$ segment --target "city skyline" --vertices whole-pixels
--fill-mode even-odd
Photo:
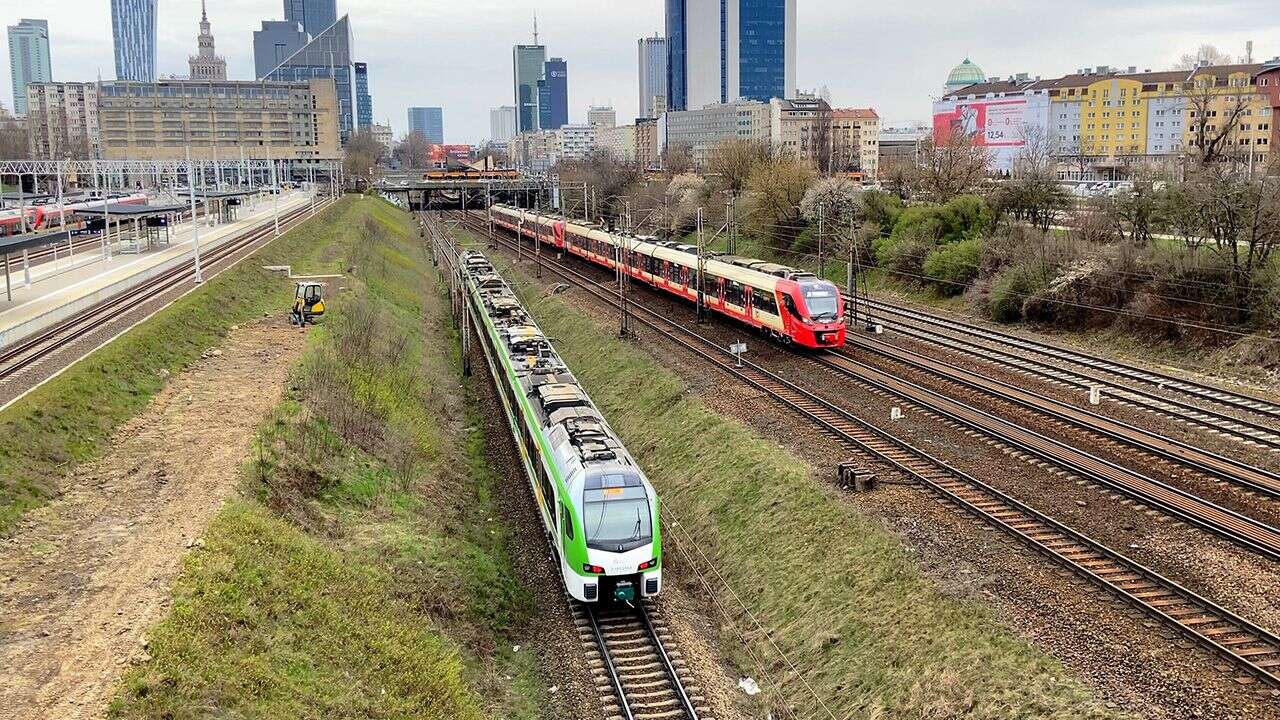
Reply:
[[[1211,7],[1188,3],[1164,4],[1165,12],[1150,13],[1137,6],[1121,8],[1088,0],[1079,11],[1050,26],[1040,22],[1052,6],[1045,2],[1009,3],[1000,13],[978,14],[934,2],[906,7],[866,7],[853,14],[843,2],[800,0],[798,13],[797,84],[804,90],[828,85],[837,105],[874,105],[889,125],[929,121],[930,110],[950,69],[968,55],[992,75],[1068,73],[1079,67],[1103,64],[1164,68],[1205,41],[1235,55],[1243,54],[1245,40],[1255,40],[1255,57],[1268,58],[1280,53],[1280,21],[1263,2],[1228,2]],[[338,10],[350,14],[359,60],[369,63],[375,122],[390,121],[398,137],[405,132],[405,109],[427,93],[451,114],[451,138],[476,144],[489,136],[489,108],[511,104],[511,46],[530,42],[533,11],[538,10],[541,41],[571,64],[569,121],[584,122],[590,104],[614,104],[623,123],[637,116],[636,38],[663,31],[663,2],[627,3],[589,14],[568,0],[499,2],[476,0],[463,9],[430,5],[399,5],[371,0],[343,0]],[[49,20],[55,80],[66,81],[114,78],[108,1],[33,9],[14,0],[0,0],[6,26],[30,16]],[[262,20],[283,18],[282,0],[220,0],[208,8],[231,79],[254,78],[252,35]],[[159,15],[156,75],[184,74],[193,47],[191,19],[199,17],[199,0],[167,0]],[[1060,39],[1075,35],[1087,36],[1099,51],[1085,51]],[[426,45],[419,40],[422,27],[448,28]],[[3,103],[13,108],[11,89],[5,81]],[[1137,22],[1145,32],[1131,32]]]

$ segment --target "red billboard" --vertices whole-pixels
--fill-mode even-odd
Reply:
[[[958,102],[952,110],[936,113],[933,121],[935,142],[943,143],[956,132],[972,136],[976,145],[987,147],[1021,147],[1025,143],[1023,131],[1027,102],[1025,98],[965,102]]]
[[[428,158],[429,162],[443,164],[450,160],[465,163],[470,161],[472,150],[471,145],[441,145],[431,144],[428,149]]]

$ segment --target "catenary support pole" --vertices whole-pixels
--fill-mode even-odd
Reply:
[[[190,151],[188,146],[187,151],[189,196],[191,212],[191,224],[193,236],[194,254],[194,282],[198,284],[203,282],[200,259],[199,226],[197,218],[195,195],[195,187],[194,168],[190,159]]]

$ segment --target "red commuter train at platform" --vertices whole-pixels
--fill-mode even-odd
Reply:
[[[63,210],[62,206],[54,203],[39,205],[29,205],[22,209],[14,208],[0,210],[0,237],[7,237],[23,233],[22,215],[25,211],[26,219],[25,232],[29,233],[49,229],[57,226]],[[65,207],[65,212],[68,222],[71,222],[71,216],[79,210],[101,207],[104,201],[98,196],[87,199],[68,202]],[[110,197],[111,205],[140,205],[148,203],[148,196],[142,193]]]
[[[703,260],[704,304],[708,309],[753,327],[778,340],[808,348],[840,347],[845,343],[844,301],[836,285],[808,272],[762,260],[726,255],[706,255]],[[698,255],[696,246],[608,232],[602,229],[504,205],[492,206],[494,224],[615,271],[620,259],[626,274],[659,290],[696,302]]]

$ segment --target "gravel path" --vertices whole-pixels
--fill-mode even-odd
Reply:
[[[64,482],[59,499],[26,515],[0,555],[0,581],[5,589],[0,600],[0,666],[6,681],[0,687],[0,717],[68,720],[101,716],[120,675],[131,661],[144,655],[143,633],[169,610],[171,588],[184,556],[224,500],[232,495],[259,421],[281,398],[287,372],[302,352],[306,337],[280,317],[232,330],[223,346],[169,381],[144,412],[120,428],[105,456],[78,469]]]

